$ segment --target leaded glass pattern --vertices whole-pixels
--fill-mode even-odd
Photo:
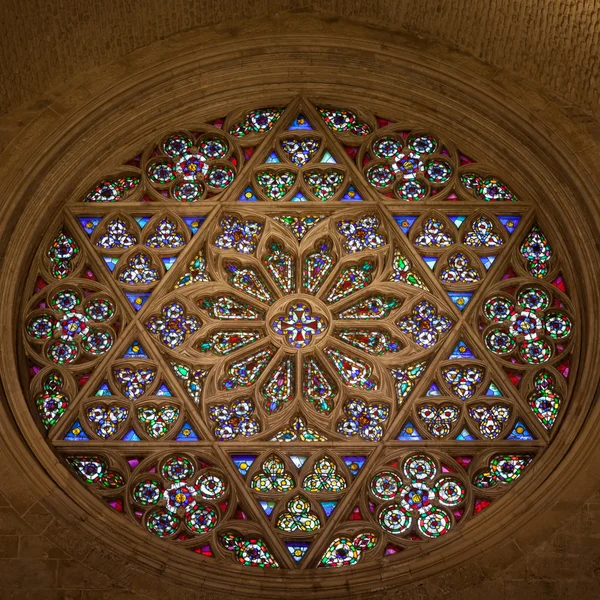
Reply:
[[[200,558],[270,569],[339,568],[389,557],[400,562],[414,548],[456,530],[508,493],[550,443],[567,410],[576,361],[572,359],[579,319],[554,228],[508,177],[469,155],[444,134],[411,128],[365,109],[294,100],[287,106],[252,107],[185,128],[164,132],[123,165],[70,200],[42,239],[25,292],[22,335],[32,412],[57,455],[92,495],[153,536],[191,551]]]

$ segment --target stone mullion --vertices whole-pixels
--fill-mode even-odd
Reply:
[[[244,504],[248,511],[254,517],[254,521],[257,525],[257,529],[261,531],[262,537],[266,539],[268,547],[277,557],[281,567],[296,570],[296,564],[287,550],[283,542],[279,538],[268,521],[260,510],[257,502],[248,488],[245,481],[240,480],[240,476],[233,464],[229,455],[223,448],[223,444],[218,442],[213,442],[214,453],[220,457],[222,462],[224,471],[228,474],[232,486],[236,488],[238,499],[243,499]],[[230,528],[235,529],[235,521],[229,520],[225,529]],[[252,452],[251,442],[245,447],[246,452]]]
[[[440,303],[444,305],[443,307],[447,313],[450,313],[457,326],[462,317],[462,314],[450,299],[431,269],[426,266],[421,256],[416,249],[409,241],[407,236],[402,232],[385,204],[381,203],[379,208],[382,216],[386,221],[391,230],[396,232],[393,243],[411,262],[414,270],[420,275],[429,289],[429,293]],[[420,293],[422,288],[413,288]]]
[[[113,296],[113,300],[119,307],[124,318],[125,316],[130,323],[135,315],[132,307],[126,300],[123,292],[113,278],[111,273],[105,263],[100,257],[96,248],[91,244],[90,240],[86,234],[82,232],[81,225],[73,214],[70,209],[65,207],[64,212],[64,221],[73,233],[73,235],[84,250],[86,257],[86,262],[91,266],[95,273],[100,275],[99,283],[105,285]],[[113,205],[106,205],[102,215],[115,211],[116,207]]]
[[[385,446],[381,441],[370,455],[366,454],[367,458],[362,468],[352,481],[330,517],[327,519],[326,526],[319,530],[319,534],[311,545],[307,553],[302,560],[300,564],[300,570],[312,568],[319,565],[314,563],[320,558],[333,540],[332,534],[334,533],[336,528],[344,519],[347,515],[349,508],[358,501],[359,495],[367,478],[372,470],[372,465],[377,463],[379,457],[384,450]]]
[[[162,373],[162,378],[167,381],[172,388],[180,391],[178,397],[185,408],[185,413],[186,417],[183,421],[188,420],[197,428],[196,431],[200,438],[208,441],[212,441],[212,433],[208,427],[204,422],[200,411],[188,394],[178,377],[177,378],[167,360],[164,356],[162,352],[158,349],[161,342],[157,342],[146,330],[143,324],[140,324],[139,331],[139,338],[147,352],[149,358],[156,362]],[[193,442],[183,442],[186,444],[193,444]],[[160,446],[160,440],[156,443]],[[192,362],[183,360],[183,362]]]
[[[387,431],[383,437],[383,441],[395,441],[395,436],[400,433],[400,428],[409,415],[412,406],[417,398],[424,396],[425,391],[435,376],[440,363],[447,359],[453,349],[460,338],[458,323],[451,330],[444,340],[437,342],[431,350],[429,354],[422,358],[411,358],[407,360],[400,366],[404,366],[418,362],[428,361],[425,372],[416,383],[413,389],[397,410],[395,418],[388,426]],[[398,402],[397,397],[393,401]]]
[[[64,413],[58,422],[48,432],[48,440],[52,443],[65,434],[79,408],[82,398],[86,397],[92,388],[102,377],[108,364],[113,360],[113,355],[118,354],[126,341],[130,332],[135,328],[135,322],[130,315],[131,309],[124,300],[122,292],[112,278],[106,267],[99,258],[95,248],[91,244],[86,235],[82,234],[80,225],[69,209],[64,207],[64,222],[68,227],[79,244],[86,258],[85,263],[90,265],[95,272],[101,274],[98,283],[105,285],[108,289],[108,294],[119,308],[123,318],[122,328],[115,343],[96,363],[87,381],[70,401]],[[111,206],[105,208],[105,213],[115,208]],[[129,323],[125,318],[129,317]]]
[[[485,363],[488,369],[492,373],[492,377],[495,383],[501,382],[502,397],[491,397],[489,398],[499,401],[504,397],[512,400],[514,404],[520,408],[523,419],[539,440],[543,441],[546,446],[549,440],[549,434],[538,419],[534,419],[530,408],[522,394],[516,389],[504,371],[494,359],[481,340],[469,330],[465,329],[466,334],[464,337],[468,338],[468,344],[474,352],[475,356]],[[517,447],[522,442],[513,441]]]
[[[176,281],[183,273],[187,271],[191,262],[203,245],[209,236],[211,228],[220,216],[222,209],[221,205],[215,205],[208,214],[205,221],[200,228],[178,255],[174,264],[152,290],[150,296],[146,302],[135,315],[135,320],[140,320],[145,319],[151,312],[160,311],[160,306],[164,301],[164,297],[174,289],[174,285]]]
[[[117,341],[99,361],[94,367],[88,380],[71,401],[62,417],[56,425],[49,431],[48,440],[52,442],[66,433],[71,424],[72,417],[85,397],[89,396],[95,385],[98,384],[108,371],[111,363],[116,359],[120,358],[127,349],[129,344],[132,339],[131,332],[137,331],[136,321],[131,321],[128,325],[124,327]]]
[[[535,212],[530,208],[527,212],[523,213],[521,221],[518,226],[508,240],[499,258],[495,260],[485,277],[471,298],[470,302],[464,310],[462,316],[464,321],[475,318],[475,313],[482,298],[486,296],[492,287],[499,283],[507,267],[512,263],[515,256],[513,253],[516,252],[522,238],[522,233],[526,231],[531,227],[535,219]],[[517,236],[517,232],[522,232]]]
[[[284,124],[287,120],[285,117],[299,108],[300,104],[300,97],[295,97],[292,101],[287,104],[282,115],[268,132],[264,134],[262,139],[257,145],[251,157],[245,163],[238,176],[232,183],[224,194],[221,203],[236,203],[241,193],[247,186],[252,184],[252,174],[254,167],[262,162],[265,154],[265,148],[270,149],[272,143],[282,129]]]
[[[379,205],[381,201],[365,181],[363,175],[352,160],[350,160],[343,146],[334,133],[325,123],[312,102],[307,98],[303,98],[303,108],[306,110],[307,116],[310,116],[317,129],[324,137],[327,141],[327,147],[331,147],[336,150],[339,160],[339,164],[344,166],[351,176],[352,184],[361,194],[364,200],[374,202]],[[366,139],[362,138],[361,144]],[[347,185],[348,181],[343,183]],[[360,205],[360,203],[355,204]]]

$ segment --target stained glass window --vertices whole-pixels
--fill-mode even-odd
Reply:
[[[388,557],[402,562],[403,551],[454,532],[511,491],[549,445],[566,411],[575,362],[570,356],[578,322],[566,272],[551,229],[534,201],[490,165],[464,153],[457,140],[359,109],[297,101],[288,106],[250,107],[187,129],[169,130],[66,205],[40,244],[27,286],[22,332],[32,413],[61,461],[93,496],[150,535],[183,548],[200,559],[271,569],[341,568]]]

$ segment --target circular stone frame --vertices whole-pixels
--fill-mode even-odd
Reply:
[[[12,459],[43,496],[43,503],[82,533],[101,542],[111,553],[169,581],[171,585],[201,586],[212,598],[257,595],[262,598],[331,598],[411,583],[444,572],[444,587],[458,589],[477,581],[478,573],[493,574],[518,559],[521,549],[531,547],[549,533],[547,521],[559,525],[576,502],[582,503],[597,481],[582,474],[585,465],[596,465],[593,444],[600,421],[600,404],[596,403],[600,291],[597,284],[599,210],[593,190],[597,188],[584,151],[594,143],[536,91],[509,80],[489,81],[492,74],[476,61],[405,36],[302,15],[284,15],[276,18],[187,33],[140,51],[105,70],[87,76],[81,84],[54,98],[49,108],[40,112],[2,153],[3,222],[0,226],[2,258],[2,329],[0,373],[4,394],[0,409],[0,434]],[[461,148],[496,166],[514,188],[543,202],[543,227],[562,247],[563,259],[579,279],[571,283],[580,314],[587,317],[576,346],[580,360],[568,410],[568,427],[561,426],[550,446],[523,477],[516,490],[458,532],[423,547],[417,559],[392,563],[387,559],[350,568],[287,573],[197,561],[186,552],[145,536],[81,487],[53,453],[31,416],[19,376],[24,364],[17,341],[23,279],[42,236],[64,199],[83,194],[89,185],[126,160],[158,131],[242,107],[284,103],[300,92],[344,106],[364,105],[410,124],[429,126],[461,142]]]

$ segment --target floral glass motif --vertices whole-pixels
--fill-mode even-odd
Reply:
[[[561,343],[571,335],[572,327],[571,319],[563,309],[553,307],[551,294],[543,288],[536,286],[528,286],[523,288],[516,294],[516,298],[505,295],[495,295],[486,300],[483,309],[485,317],[491,324],[483,338],[489,351],[502,357],[515,356],[525,363],[532,364],[539,364],[547,362],[555,355]]]
[[[42,303],[45,308],[36,311],[26,324],[26,333],[36,346],[42,345],[41,351],[53,364],[64,365],[94,359],[107,353],[113,345],[116,337],[114,329],[109,325],[114,324],[115,306],[111,300],[98,296],[89,296],[84,299],[81,293],[73,289],[63,289],[47,296],[48,301]]]
[[[140,183],[140,178],[136,176],[126,176],[121,178],[104,180],[95,185],[91,191],[83,198],[83,202],[117,202],[122,200],[130,194]]]
[[[161,248],[178,248],[185,245],[185,239],[177,230],[177,226],[171,219],[163,219],[158,224],[154,233],[147,238],[146,243],[148,247],[160,249]]]
[[[334,461],[327,457],[324,457],[316,462],[311,473],[305,477],[302,486],[304,490],[311,493],[328,492],[332,493],[339,492],[345,489],[347,485],[345,478],[337,472],[337,467]]]
[[[300,242],[309,231],[325,217],[321,215],[300,215],[296,216],[292,215],[281,215],[272,217],[277,221],[283,225],[292,232],[298,241]]]
[[[542,371],[534,378],[534,390],[530,395],[528,401],[533,412],[548,431],[552,428],[558,415],[561,401],[561,396],[556,391],[554,378],[547,372]]]
[[[255,221],[241,221],[237,218],[232,216],[226,216],[220,223],[223,233],[216,238],[215,242],[215,246],[222,249],[232,249],[243,254],[250,254],[254,252],[259,237],[262,230],[262,224]]]
[[[398,321],[398,325],[401,331],[406,334],[411,336],[412,340],[418,345],[424,348],[429,348],[435,345],[441,335],[449,331],[452,325],[451,321],[446,317],[438,315],[437,310],[432,304],[424,300],[417,304],[413,309],[411,315],[404,317]]]
[[[467,246],[481,248],[495,248],[502,245],[504,243],[502,238],[498,233],[494,232],[494,226],[491,220],[483,216],[473,221],[470,231],[467,232],[464,237],[464,244]]]
[[[387,244],[385,237],[378,232],[379,224],[379,220],[374,216],[366,216],[356,221],[348,220],[340,221],[337,225],[339,233],[345,237],[344,246],[347,252],[351,253],[358,252],[368,249],[375,249]]]
[[[520,253],[527,262],[527,267],[530,274],[535,277],[542,278],[548,274],[549,268],[548,264],[552,256],[552,249],[546,237],[538,226],[534,226],[520,247]]]
[[[233,440],[237,437],[250,437],[259,432],[260,426],[254,415],[255,409],[251,399],[241,398],[234,401],[229,405],[215,405],[210,408],[209,415],[211,420],[215,422],[214,436],[221,441]]]
[[[453,244],[453,238],[445,230],[445,226],[442,222],[435,218],[431,217],[426,220],[421,231],[416,237],[414,241],[415,246],[426,247],[437,247],[441,248],[449,246]]]
[[[173,302],[164,306],[159,317],[152,317],[147,323],[148,329],[153,333],[159,336],[160,340],[168,347],[172,349],[175,348],[184,342],[186,336],[198,330],[200,323],[195,317],[186,315],[184,307],[179,302]]]
[[[461,182],[467,190],[474,194],[478,198],[489,202],[502,201],[518,201],[518,199],[508,188],[504,183],[497,178],[493,177],[481,177],[474,173],[466,173],[460,176]]]
[[[318,200],[326,201],[333,197],[341,185],[344,180],[344,174],[340,171],[331,169],[326,171],[322,171],[316,170],[308,171],[303,174],[303,178],[308,188]]]
[[[488,470],[480,472],[474,476],[473,481],[474,485],[480,488],[488,488],[496,486],[498,484],[507,484],[511,483],[520,477],[525,469],[530,463],[532,459],[532,455],[518,455],[497,455],[490,460]]]
[[[230,130],[230,134],[236,137],[244,137],[253,134],[263,134],[269,131],[280,117],[283,112],[281,108],[264,108],[249,111],[240,122],[239,121],[232,126]]]
[[[70,275],[72,270],[72,264],[79,253],[79,248],[72,237],[64,231],[60,231],[47,252],[47,256],[51,263],[51,273],[54,278],[59,279],[63,279]]]
[[[479,430],[482,436],[490,439],[494,439],[499,436],[502,431],[503,423],[509,419],[511,412],[509,407],[505,404],[495,404],[490,406],[482,405],[474,405],[469,408],[469,416],[479,424]]]
[[[44,392],[36,400],[36,405],[45,428],[49,428],[56,424],[63,415],[69,403],[69,397],[63,393],[64,380],[58,373],[50,373],[46,379],[43,386]]]
[[[202,252],[199,252],[190,264],[186,273],[182,275],[175,286],[175,288],[190,285],[194,283],[210,281],[210,277],[206,272],[206,262]]]
[[[475,393],[478,386],[483,380],[484,370],[480,367],[476,366],[458,367],[453,366],[442,369],[442,376],[445,382],[450,386],[452,393],[462,400],[470,399]]]
[[[310,503],[300,496],[296,496],[289,501],[287,505],[287,509],[278,517],[277,524],[277,528],[290,533],[298,532],[311,533],[319,529],[321,526],[320,520],[314,513],[310,512]]]
[[[21,341],[27,362],[20,369],[29,380],[27,401],[54,451],[95,496],[137,527],[204,560],[263,568],[334,568],[405,560],[401,549],[445,535],[509,492],[551,441],[575,387],[578,308],[566,291],[577,283],[551,230],[541,231],[539,208],[523,203],[490,166],[460,153],[461,142],[404,126],[363,108],[311,107],[299,98],[287,119],[283,107],[245,109],[162,136],[141,150],[114,175],[106,176],[60,207],[60,224],[45,236],[23,288],[25,299]],[[512,236],[520,220],[529,228]],[[474,289],[485,278],[483,298]]]
[[[428,430],[434,437],[441,438],[445,438],[450,434],[453,424],[458,420],[460,413],[457,407],[451,404],[440,405],[442,406],[426,405],[421,406],[418,410],[418,416],[426,426]]]
[[[213,193],[218,193],[229,186],[237,175],[234,164],[228,160],[232,150],[230,142],[220,134],[202,134],[198,137],[185,133],[175,133],[166,137],[156,149],[156,154],[151,158],[146,167],[146,173],[149,184],[161,190],[165,190],[175,200],[182,202],[194,202],[203,198],[208,188]]]
[[[116,218],[107,225],[105,234],[100,237],[97,242],[97,246],[104,249],[123,248],[127,248],[131,247],[137,243],[137,239],[135,235],[129,232],[127,225],[122,219]]]
[[[365,136],[369,134],[371,129],[368,125],[360,121],[357,115],[349,110],[329,109],[321,108],[319,111],[325,123],[336,133],[348,133],[357,136]]]
[[[95,426],[95,431],[98,436],[106,439],[112,437],[117,431],[118,425],[123,422],[128,417],[129,411],[127,407],[114,405],[112,406],[97,405],[87,409],[87,415],[89,422]]]
[[[359,562],[364,552],[376,547],[377,539],[375,535],[369,533],[357,535],[354,539],[345,537],[335,538],[321,559],[320,565],[324,567],[339,567],[353,565]]]
[[[412,269],[412,262],[407,258],[397,249],[395,249],[393,259],[393,270],[388,280],[403,283],[426,290],[428,290],[428,288],[423,281]]]
[[[258,185],[269,199],[275,201],[282,200],[290,190],[296,181],[296,175],[291,171],[276,171],[267,170],[256,173],[256,181]]]
[[[148,255],[140,252],[135,254],[129,259],[128,266],[119,273],[119,281],[124,284],[132,286],[137,285],[148,285],[157,282],[160,278],[158,270],[152,267],[151,260]]]
[[[321,334],[326,329],[326,323],[321,317],[312,314],[310,307],[302,303],[298,302],[289,308],[287,314],[273,321],[272,327],[275,332],[286,337],[287,340],[290,345],[297,348],[302,348],[310,344],[313,336]]]
[[[474,283],[480,280],[480,276],[477,269],[470,267],[470,262],[467,256],[459,252],[448,257],[448,266],[444,267],[440,273],[440,280],[445,283]]]
[[[220,540],[222,544],[226,549],[234,552],[237,561],[245,566],[249,566],[265,568],[278,568],[278,564],[270,553],[265,544],[262,540],[255,538],[244,539],[238,536],[229,534],[221,536]]]
[[[299,139],[295,138],[289,138],[281,140],[281,147],[284,152],[296,166],[301,167],[308,163],[314,157],[320,146],[320,142],[319,138],[309,137]]]
[[[387,420],[389,413],[389,409],[385,404],[377,403],[372,403],[368,404],[359,399],[349,399],[344,407],[345,418],[340,421],[337,426],[338,432],[347,437],[352,437],[357,435],[367,441],[379,441],[383,434],[383,428],[381,424]]]
[[[251,482],[252,489],[258,492],[269,492],[273,491],[282,492],[287,492],[295,487],[294,478],[285,470],[285,466],[282,460],[275,456],[272,456],[265,461],[262,466],[262,471],[255,475]]]
[[[401,535],[413,531],[427,538],[435,538],[445,534],[454,526],[450,511],[461,506],[465,501],[467,487],[459,477],[442,474],[432,458],[426,455],[413,455],[405,460],[402,471],[390,470],[377,473],[371,480],[369,490],[372,498],[383,504],[378,514],[378,521],[383,530],[392,535]]]

